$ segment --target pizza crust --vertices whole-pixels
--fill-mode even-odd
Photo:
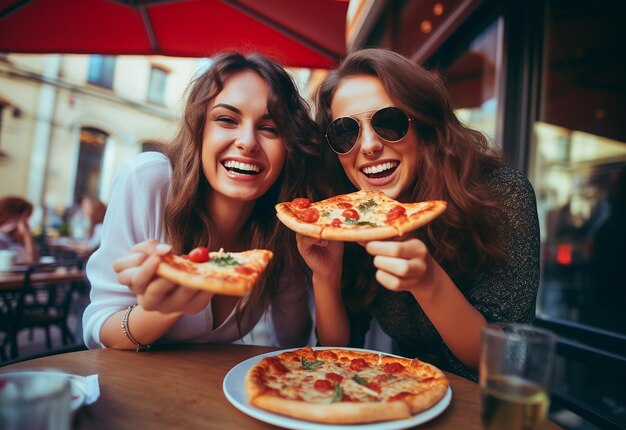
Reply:
[[[322,405],[309,403],[305,405],[300,401],[280,398],[269,395],[261,395],[250,400],[253,405],[266,410],[299,419],[330,424],[354,424],[406,419],[410,418],[412,414],[409,405],[404,402],[380,403],[367,403],[345,402]]]
[[[321,238],[322,227],[312,223],[307,223],[299,220],[296,214],[286,205],[280,203],[275,206],[277,212],[277,216],[281,222],[291,230],[309,237]]]

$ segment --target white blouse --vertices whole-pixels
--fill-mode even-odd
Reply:
[[[155,152],[146,152],[138,155],[127,161],[115,179],[110,200],[103,224],[100,247],[90,258],[86,267],[87,276],[91,285],[90,302],[83,315],[83,334],[85,345],[89,348],[105,347],[100,340],[100,331],[104,323],[111,315],[137,302],[136,297],[125,285],[119,283],[112,266],[114,260],[127,254],[134,244],[150,239],[164,241],[165,236],[163,214],[168,195],[171,167],[166,156]],[[271,320],[264,317],[264,309],[250,309],[241,319],[241,330],[244,335],[250,332],[261,321],[254,333],[241,340],[234,311],[219,327],[213,328],[213,317],[210,304],[199,313],[182,317],[161,339],[167,342],[203,343],[207,342],[224,343],[237,342],[263,344],[276,344],[286,347],[303,345],[309,340],[311,325],[308,294],[309,286],[308,277],[303,273],[298,276],[283,272],[279,280],[280,286],[279,295],[273,299],[270,308]]]

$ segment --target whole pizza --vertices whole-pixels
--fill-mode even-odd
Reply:
[[[249,369],[245,377],[245,389],[251,404],[265,410],[303,420],[332,424],[351,424],[406,419],[437,404],[448,391],[449,382],[443,372],[434,366],[416,359],[410,359],[362,350],[340,349],[315,349],[308,347],[266,357]]]
[[[304,235],[324,239],[346,241],[358,241],[381,240],[403,235],[424,226],[446,210],[446,201],[437,200],[409,203],[401,203],[388,197],[381,191],[361,190],[353,193],[338,195],[315,203],[305,198],[297,198],[290,202],[284,202],[276,205],[277,216],[289,229]]]

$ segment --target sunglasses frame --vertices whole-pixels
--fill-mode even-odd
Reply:
[[[332,151],[339,155],[347,155],[353,150],[359,140],[361,133],[361,121],[365,120],[369,120],[370,126],[376,135],[385,142],[396,143],[402,141],[407,136],[410,129],[410,125],[413,118],[408,115],[404,110],[395,106],[387,106],[374,110],[358,112],[352,115],[338,117],[332,120],[327,126],[325,136],[327,142]],[[400,111],[407,117],[407,132],[399,140],[388,140],[381,136],[371,124],[371,119],[379,112],[388,108],[392,108]],[[358,133],[355,140],[350,149],[346,152],[339,152],[332,145],[328,136],[328,131],[331,125],[336,121],[344,118],[349,118],[355,121],[358,126]],[[354,116],[369,112],[374,112],[368,117],[359,119]]]

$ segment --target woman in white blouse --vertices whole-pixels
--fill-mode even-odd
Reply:
[[[87,274],[91,284],[91,301],[83,316],[84,342],[90,348],[145,349],[154,342],[231,342],[239,340],[252,329],[269,308],[277,344],[287,347],[306,344],[312,323],[308,309],[308,278],[287,230],[276,220],[274,206],[278,202],[312,194],[306,188],[307,173],[317,160],[318,146],[306,103],[299,95],[289,75],[278,65],[262,56],[232,53],[218,56],[209,68],[192,82],[178,133],[163,154],[154,152],[140,154],[127,162],[116,178],[103,227],[101,245],[88,262]],[[186,253],[198,246],[235,252],[256,248],[271,249],[275,254],[263,277],[245,298],[218,295],[179,286],[154,274],[161,256],[167,252]]]

